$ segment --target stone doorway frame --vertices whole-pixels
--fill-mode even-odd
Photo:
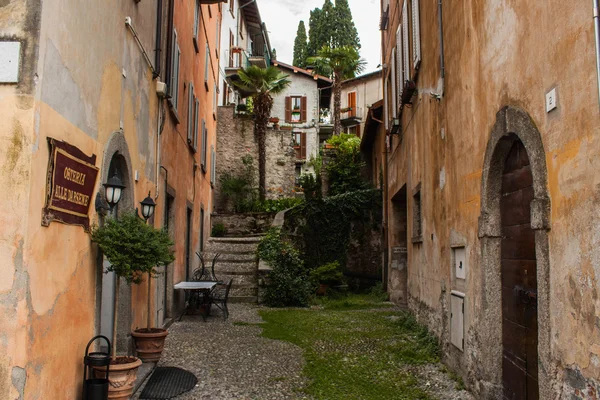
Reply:
[[[106,204],[104,193],[103,183],[109,179],[109,171],[112,160],[116,156],[120,156],[122,164],[126,167],[120,172],[123,179],[123,184],[126,186],[119,204],[122,210],[126,211],[135,209],[135,202],[134,183],[131,157],[123,131],[115,131],[111,135],[105,147],[101,170],[101,179],[99,188],[96,197],[101,199]],[[117,341],[117,352],[123,354],[131,354],[132,349],[131,336],[132,306],[131,302],[132,292],[131,285],[121,282],[119,294],[119,303],[115,312],[118,312]],[[103,278],[105,277],[103,263],[103,256],[98,252],[96,275],[96,330],[100,335],[100,316],[101,310]]]
[[[531,166],[533,178],[534,198],[531,204],[531,226],[535,233],[535,249],[537,261],[538,299],[538,381],[541,399],[552,398],[554,392],[552,382],[554,366],[551,355],[550,288],[550,269],[548,233],[551,227],[551,206],[548,188],[546,157],[540,133],[528,113],[518,107],[506,106],[496,114],[496,121],[491,131],[491,135],[487,145],[482,173],[481,198],[481,211],[478,236],[481,243],[481,313],[478,333],[481,358],[477,362],[481,367],[481,391],[484,399],[502,399],[502,320],[500,251],[502,238],[501,231],[500,203],[502,175],[506,159],[514,142],[520,139],[526,150]]]

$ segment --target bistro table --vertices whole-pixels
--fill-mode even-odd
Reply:
[[[174,289],[178,289],[197,294],[197,306],[204,321],[206,321],[206,317],[209,315],[211,303],[210,298],[210,293],[217,284],[219,282],[213,281],[184,281],[174,285]],[[192,295],[188,306],[180,316],[179,320],[181,320],[183,316],[192,306],[192,300],[193,296]]]

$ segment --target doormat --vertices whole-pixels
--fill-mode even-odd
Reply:
[[[196,376],[190,372],[177,367],[157,367],[148,381],[140,396],[140,399],[152,399],[157,400],[170,399],[193,389],[198,381]]]

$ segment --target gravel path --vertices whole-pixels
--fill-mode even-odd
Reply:
[[[301,349],[289,343],[260,337],[261,327],[250,325],[263,322],[257,312],[258,306],[230,304],[230,317],[226,322],[221,318],[220,310],[213,308],[212,316],[205,322],[198,316],[184,316],[181,322],[175,322],[170,328],[162,358],[158,366],[174,366],[183,368],[195,374],[198,378],[198,383],[195,389],[175,398],[179,400],[214,400],[253,399],[268,400],[307,399],[295,391],[306,383],[301,374],[304,364]],[[133,398],[137,400],[143,389],[143,385]]]
[[[221,317],[220,310],[214,309],[212,316],[205,322],[198,316],[185,316],[181,322],[176,322],[171,326],[164,351],[159,366],[174,366],[183,368],[195,374],[198,378],[198,384],[193,390],[177,397],[177,400],[276,400],[311,399],[299,391],[306,383],[306,379],[301,375],[304,364],[302,349],[290,343],[261,337],[261,328],[255,324],[263,322],[258,313],[259,306],[243,304],[230,304],[230,318],[225,322]],[[470,400],[474,399],[467,391],[455,389],[456,384],[443,370],[442,365],[431,364],[427,365],[407,367],[411,374],[421,382],[421,386],[429,395],[441,400]],[[142,385],[132,399],[138,400],[144,386]]]

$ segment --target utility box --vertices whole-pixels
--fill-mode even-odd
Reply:
[[[461,279],[466,280],[466,271],[467,267],[466,260],[466,247],[454,247],[453,250],[453,255],[455,274],[456,279]]]
[[[456,347],[462,351],[464,350],[464,300],[465,296],[464,293],[452,290],[451,295],[451,343]]]

